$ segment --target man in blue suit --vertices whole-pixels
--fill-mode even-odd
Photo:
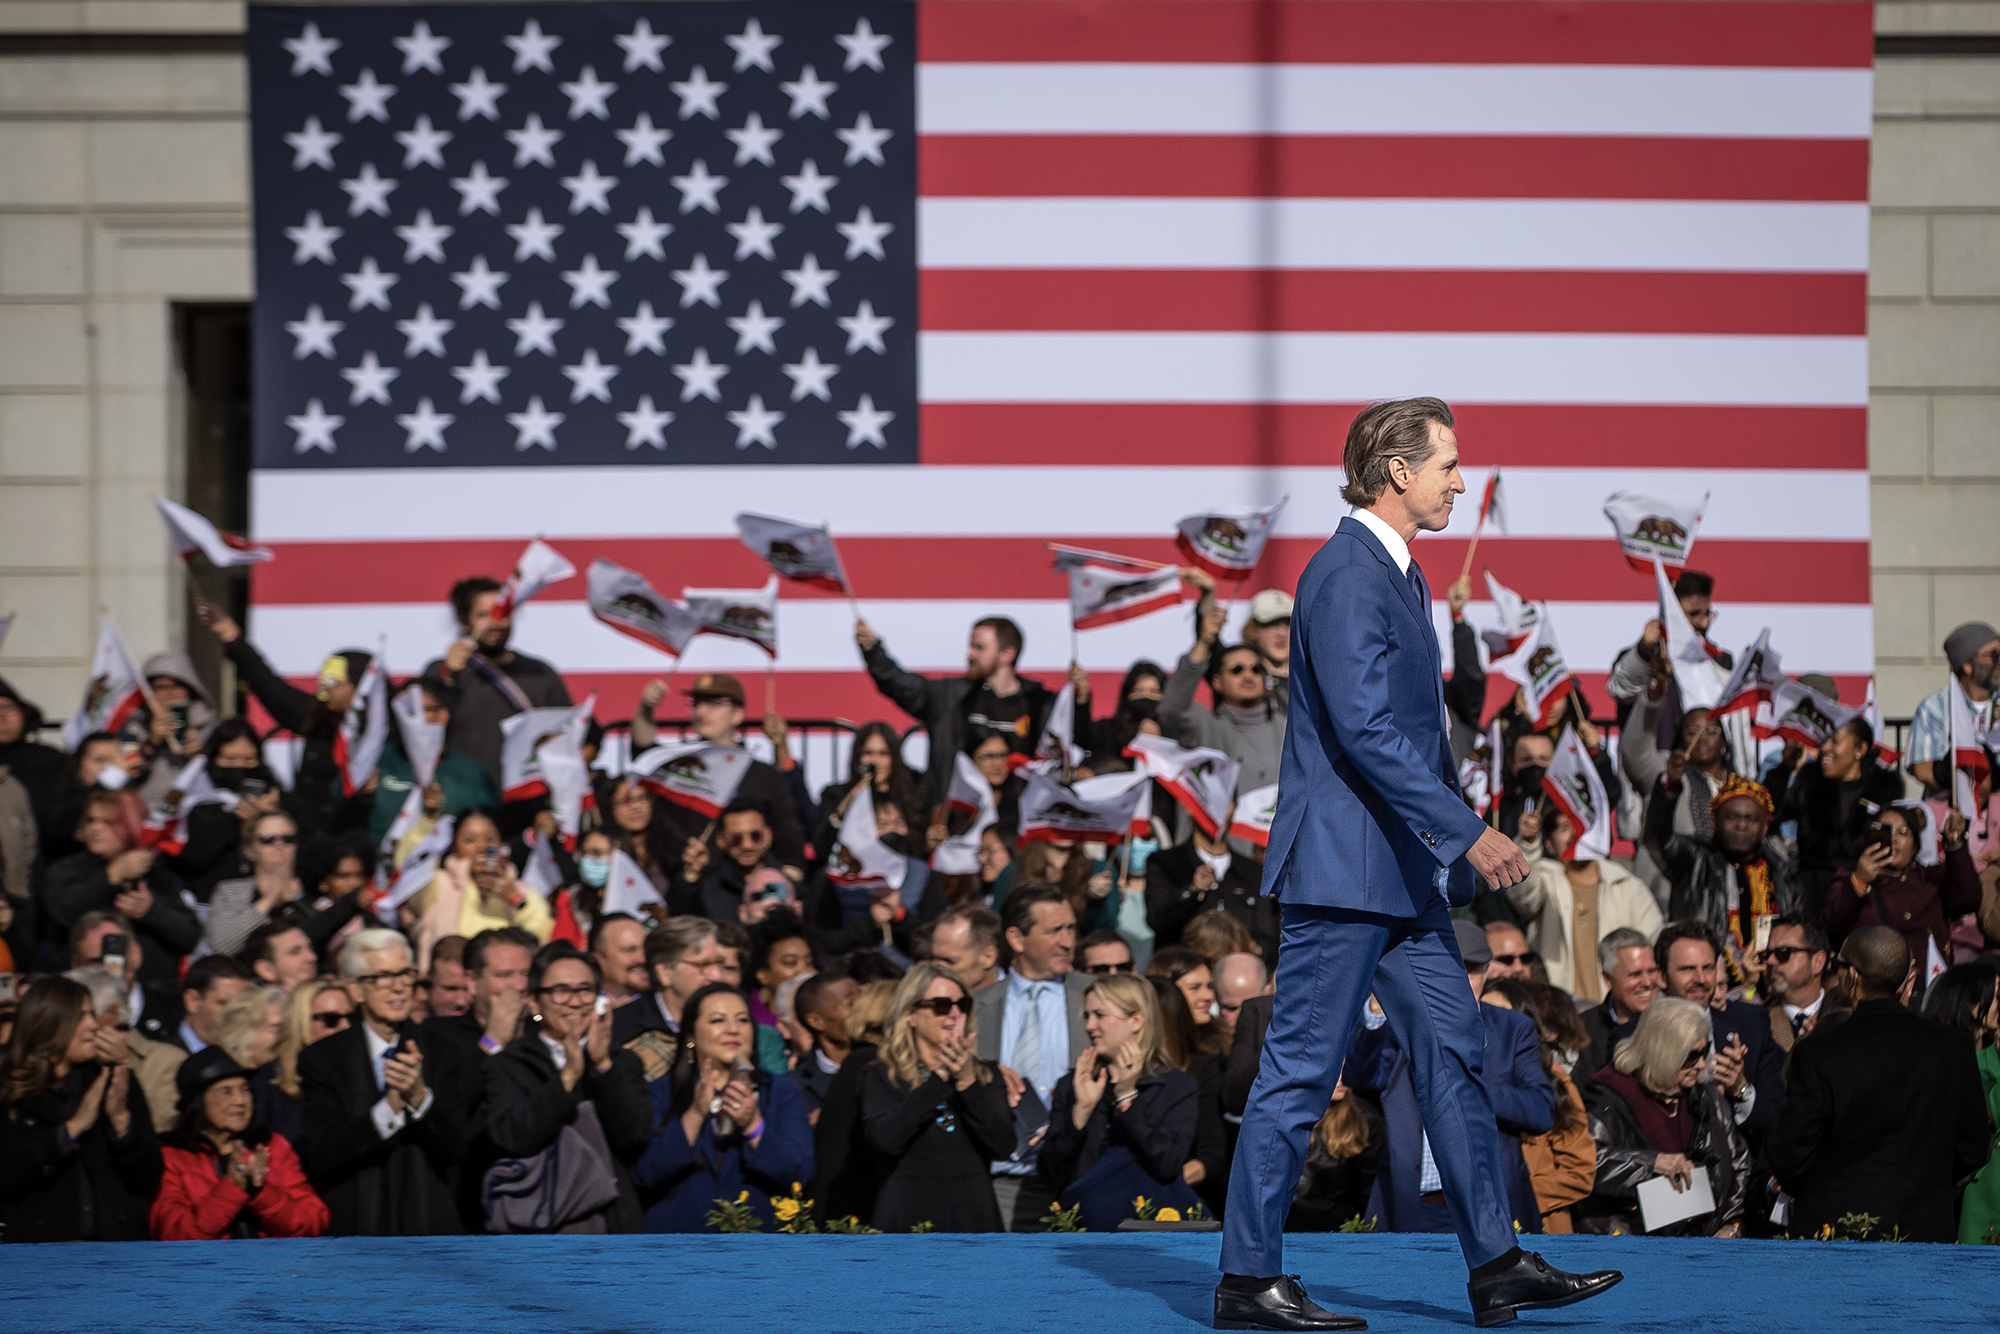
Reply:
[[[1477,1325],[1498,1324],[1525,1309],[1569,1304],[1612,1286],[1619,1274],[1567,1275],[1516,1247],[1506,1202],[1493,1105],[1481,1078],[1484,1039],[1447,910],[1472,898],[1474,870],[1499,889],[1524,880],[1528,864],[1512,840],[1484,825],[1457,790],[1429,589],[1408,548],[1416,533],[1446,528],[1455,497],[1464,492],[1452,415],[1442,400],[1423,398],[1372,405],[1355,417],[1345,442],[1343,499],[1354,507],[1299,580],[1292,624],[1291,712],[1280,769],[1280,797],[1264,869],[1263,890],[1281,901],[1282,927],[1274,1013],[1244,1118],[1230,1182],[1214,1322],[1218,1329],[1353,1330],[1366,1322],[1321,1309],[1282,1268],[1282,1229],[1312,1129],[1324,1112],[1371,989],[1404,1051],[1453,1224],[1472,1275],[1468,1287]]]

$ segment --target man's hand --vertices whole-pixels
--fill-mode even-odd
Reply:
[[[1088,673],[1073,661],[1069,666],[1068,679],[1074,691],[1074,699],[1078,705],[1087,704],[1091,697],[1091,688]]]
[[[155,905],[155,900],[151,890],[143,883],[138,883],[114,896],[114,909],[127,918],[135,921],[146,917]]]
[[[391,1110],[399,1113],[422,1103],[423,1095],[421,1055],[413,1041],[406,1041],[402,1050],[393,1054],[385,1061],[383,1077]]]
[[[1532,840],[1540,836],[1542,828],[1542,817],[1538,811],[1526,811],[1521,814],[1517,826],[1516,840]]]
[[[193,607],[197,620],[226,644],[241,638],[241,631],[237,623],[218,608],[203,599],[197,598]]]
[[[855,639],[857,644],[864,653],[872,651],[880,645],[880,639],[864,619],[857,618],[855,625]]]
[[[1196,867],[1190,887],[1197,894],[1204,895],[1215,889],[1218,883],[1213,867],[1206,862],[1202,862]]]
[[[1026,1081],[1017,1073],[1007,1066],[995,1066],[1005,1086],[1009,1107],[1017,1107],[1026,1088]]]
[[[643,687],[640,697],[641,706],[649,716],[665,698],[670,689],[670,682],[665,678],[655,678]]]
[[[1512,839],[1488,826],[1466,855],[1474,869],[1490,884],[1497,888],[1508,888],[1524,880],[1529,871],[1527,859]]]
[[[492,999],[486,1030],[487,1035],[503,1046],[510,1044],[516,1035],[526,1000],[524,992],[509,988],[498,991]]]
[[[1452,583],[1447,590],[1447,600],[1449,612],[1455,617],[1461,614],[1470,599],[1471,589],[1469,574],[1463,575]]]
[[[478,648],[476,641],[470,638],[460,638],[450,645],[443,660],[443,666],[447,672],[454,675],[463,671]]]
[[[762,731],[773,746],[773,765],[782,770],[788,766],[791,760],[788,744],[788,724],[774,709],[766,712],[762,720]]]
[[[1586,748],[1593,753],[1600,749],[1602,741],[1601,733],[1585,714],[1584,710],[1580,705],[1574,711],[1573,720],[1579,739]]]
[[[1205,598],[1198,609],[1197,643],[1205,650],[1219,642],[1226,620],[1227,609],[1211,598]]]
[[[1658,619],[1652,619],[1647,622],[1643,630],[1640,643],[1648,648],[1654,648],[1662,643],[1664,636],[1662,625]]]
[[[112,884],[122,884],[140,879],[146,875],[154,863],[155,853],[151,848],[135,848],[122,853],[110,860],[106,868],[106,877]]]
[[[1734,1039],[1728,1047],[1718,1049],[1715,1055],[1713,1076],[1715,1081],[1727,1095],[1733,1098],[1739,1095],[1747,1083],[1745,1068],[1747,1048],[1738,1036],[1732,1035]]]
[[[683,851],[683,880],[690,884],[695,883],[705,870],[710,858],[708,846],[703,840],[697,837],[690,837]]]
[[[1680,790],[1689,762],[1688,754],[1684,748],[1669,752],[1664,763],[1663,780],[1666,791],[1677,795]]]
[[[1194,566],[1179,567],[1179,574],[1183,580],[1201,590],[1206,597],[1212,598],[1216,590],[1215,578],[1206,571]]]

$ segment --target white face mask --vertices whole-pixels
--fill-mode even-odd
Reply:
[[[105,789],[115,791],[125,788],[129,781],[129,776],[123,768],[115,764],[105,766],[97,780],[97,785]]]

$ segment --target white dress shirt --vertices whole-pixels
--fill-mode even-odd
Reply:
[[[414,1108],[406,1107],[402,1112],[392,1110],[386,1093],[371,1107],[371,1115],[379,1136],[384,1140],[390,1139],[412,1121],[421,1119],[433,1106],[435,1093],[426,1085],[423,1101]],[[386,1090],[385,1075],[386,1062],[397,1046],[396,1039],[382,1039],[364,1020],[361,1025],[376,1086]]]
[[[1354,509],[1350,515],[1366,527],[1380,540],[1401,573],[1407,576],[1411,559],[1411,553],[1407,542],[1383,520],[1368,510]]]

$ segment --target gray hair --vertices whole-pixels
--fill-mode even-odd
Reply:
[[[216,1045],[228,1052],[239,1064],[250,1065],[248,1058],[259,1031],[268,1020],[273,1009],[282,1011],[287,998],[283,989],[275,985],[249,986],[226,1004],[218,1020]]]
[[[1642,1013],[1632,1034],[1615,1047],[1612,1064],[1621,1073],[1634,1076],[1651,1092],[1668,1096],[1679,1091],[1681,1074],[1687,1056],[1696,1046],[1706,1047],[1712,1039],[1711,1021],[1705,1008],[1685,999],[1661,996],[1652,1001]],[[1709,1079],[1705,1066],[1700,1077],[1703,1083]]]
[[[384,927],[373,927],[358,932],[344,944],[339,959],[339,973],[344,978],[358,978],[364,975],[367,967],[363,959],[364,954],[393,948],[402,950],[409,962],[414,963],[415,955],[406,939],[400,932]]]
[[[1401,459],[1414,470],[1421,467],[1435,451],[1430,432],[1431,421],[1450,428],[1454,423],[1452,411],[1444,401],[1434,396],[1373,403],[1358,414],[1349,427],[1342,456],[1345,479],[1340,495],[1349,505],[1364,509],[1373,505],[1390,485],[1392,460]]]
[[[1605,935],[1598,944],[1597,951],[1601,972],[1607,977],[1613,974],[1619,952],[1629,948],[1651,949],[1651,942],[1643,933],[1631,928],[1620,928]]]
[[[98,963],[68,970],[62,976],[84,986],[90,993],[93,1015],[100,1018],[115,1014],[121,1023],[129,1020],[126,1009],[129,1002],[130,984]]]

